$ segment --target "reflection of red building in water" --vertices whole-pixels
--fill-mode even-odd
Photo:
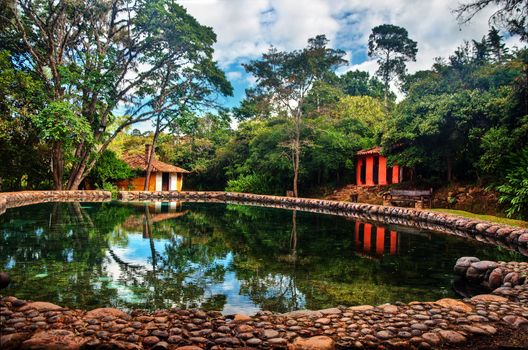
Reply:
[[[356,221],[354,239],[357,253],[364,253],[368,255],[381,255],[386,254],[395,255],[398,251],[398,234],[396,231],[392,231],[383,227],[377,227],[371,224]]]
[[[356,165],[356,173],[357,185],[364,186],[384,185],[393,184],[401,182],[402,176],[402,169],[397,165],[387,167],[387,158],[380,154],[382,148],[378,147],[359,151],[356,154],[357,158]]]

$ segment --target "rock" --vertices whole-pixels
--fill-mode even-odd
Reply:
[[[295,339],[293,343],[287,348],[290,350],[335,350],[335,343],[333,339],[329,337],[325,336],[315,336],[307,339],[299,337]]]
[[[301,318],[305,317],[312,318],[310,317],[316,318],[320,318],[322,315],[322,313],[318,311],[308,310],[297,310],[290,312],[281,314],[283,315],[283,316],[295,318]]]
[[[320,318],[316,320],[315,323],[319,323],[325,325],[327,325],[331,323],[331,320],[328,318]]]
[[[505,275],[503,283],[511,283],[512,286],[518,285],[520,281],[520,277],[518,273],[516,272],[511,272]]]
[[[0,335],[0,346],[2,350],[4,350],[19,349],[22,342],[26,340],[30,337],[30,333],[12,333],[10,334],[4,334]]]
[[[250,321],[253,319],[249,316],[244,314],[236,314],[234,318],[234,321],[237,322],[245,322]]]
[[[482,273],[484,273],[489,270],[495,269],[499,265],[495,262],[491,261],[480,261],[472,263],[471,264],[470,266],[475,269]]]
[[[151,348],[151,350],[164,350],[169,349],[169,345],[168,343],[164,341],[160,341]]]
[[[472,307],[469,305],[461,301],[449,298],[445,298],[437,301],[434,303],[444,307],[453,309],[458,312],[464,312],[468,313],[472,311]]]
[[[126,320],[130,319],[130,316],[126,313],[120,310],[113,308],[99,308],[87,312],[84,317],[87,318],[98,318],[107,316],[111,316],[124,319]]]
[[[144,338],[143,339],[143,344],[147,345],[148,346],[152,346],[160,342],[160,339],[158,337],[154,336],[148,336]]]
[[[268,342],[272,347],[281,347],[286,345],[287,344],[287,340],[283,338],[271,338],[273,339],[269,339]]]
[[[271,329],[265,329],[262,334],[263,334],[263,337],[267,339],[274,338],[278,337],[279,336],[279,332],[275,330]]]
[[[452,344],[458,344],[462,343],[466,341],[466,337],[465,337],[461,334],[455,331],[447,330],[443,330],[439,331],[439,333],[440,337],[446,342]]]
[[[6,289],[10,282],[10,278],[8,274],[4,272],[0,272],[0,289]]]
[[[256,347],[262,344],[262,340],[261,340],[257,338],[250,338],[252,339],[248,339],[246,342],[247,345],[254,346]]]
[[[461,276],[465,276],[466,274],[467,269],[469,268],[472,263],[480,261],[478,258],[474,257],[462,257],[457,260],[457,261],[454,268],[454,272],[459,275]]]
[[[511,325],[515,328],[519,328],[523,330],[528,330],[528,321],[526,318],[519,316],[509,315],[502,318],[504,319],[502,320]]]
[[[382,312],[389,313],[398,313],[399,310],[397,306],[396,305],[386,304],[388,305],[382,305],[378,307],[384,311]]]
[[[523,233],[525,234],[521,234],[518,239],[518,243],[521,244],[528,244],[528,233]]]
[[[496,302],[503,303],[508,301],[508,299],[503,297],[498,296],[489,294],[480,294],[482,295],[478,295],[471,298],[471,301],[476,302],[482,301],[483,302]]]
[[[255,329],[251,326],[246,324],[243,324],[238,327],[237,328],[237,332],[242,333],[252,332]]]
[[[462,330],[469,333],[480,335],[488,335],[488,332],[483,329],[479,327],[468,325],[461,325],[460,328]]]
[[[182,337],[177,335],[172,335],[167,339],[167,343],[168,342],[172,344],[176,344],[182,341]]]
[[[376,333],[376,337],[378,337],[380,339],[385,340],[389,339],[393,337],[393,333],[389,331],[388,331],[383,330]]]
[[[436,334],[434,333],[429,332],[422,334],[422,338],[429,344],[434,346],[439,345],[441,341],[440,337]]]
[[[346,310],[353,311],[365,311],[373,309],[374,307],[370,305],[359,305],[361,306],[356,306],[350,307]]]
[[[62,310],[62,307],[59,306],[48,302],[32,302],[23,306],[18,310],[23,311],[25,311],[30,309],[34,309],[40,312],[49,311]]]
[[[29,339],[22,343],[22,348],[27,349],[42,349],[65,350],[78,350],[87,341],[82,337],[76,336],[73,332],[65,330],[49,330],[36,333]]]
[[[341,314],[341,310],[337,308],[327,308],[329,309],[318,310],[324,315],[330,315],[337,314]]]
[[[501,286],[503,282],[503,270],[500,268],[496,268],[491,272],[489,277],[488,280],[488,284],[491,289],[495,289]]]
[[[471,266],[467,269],[465,277],[469,280],[479,282],[483,279],[485,272],[482,272],[475,268]]]

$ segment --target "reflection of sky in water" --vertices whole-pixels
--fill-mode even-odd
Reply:
[[[230,252],[223,258],[212,259],[210,266],[222,266],[225,271],[221,282],[213,283],[208,277],[204,276],[204,271],[199,264],[188,262],[188,266],[195,268],[196,272],[188,275],[184,280],[184,284],[192,284],[198,281],[206,282],[203,295],[200,299],[194,301],[200,304],[217,295],[224,295],[226,299],[222,313],[227,314],[233,314],[238,313],[253,314],[262,309],[253,302],[249,296],[240,294],[242,284],[230,267],[233,263],[234,255]],[[128,242],[126,247],[116,246],[111,247],[117,257],[128,264],[140,266],[145,270],[152,271],[152,253],[149,239],[143,237],[142,233],[128,233]],[[121,267],[109,253],[106,259],[106,269],[112,281],[110,285],[116,288],[120,298],[130,302],[140,301],[130,288],[119,282],[122,271]],[[265,283],[268,287],[267,296],[276,295],[285,288],[284,284],[289,283],[291,277],[280,275],[273,276],[269,275],[263,277],[259,283]],[[157,253],[163,256],[167,254],[165,249],[169,239],[153,239],[154,246]],[[296,299],[300,308],[304,307],[306,303],[305,297],[302,292],[295,288]],[[182,237],[178,236],[174,238],[178,245],[183,242]],[[97,282],[95,287],[101,284]]]

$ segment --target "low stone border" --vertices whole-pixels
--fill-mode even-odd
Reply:
[[[528,262],[505,262],[481,261],[475,257],[462,257],[457,260],[455,267],[455,273],[464,278],[469,282],[482,285],[492,290],[492,294],[499,295],[526,305],[528,305]]]
[[[349,216],[370,221],[408,226],[475,239],[518,251],[528,257],[528,229],[461,217],[455,215],[411,208],[407,208],[315,199],[261,195],[226,192],[172,192],[123,191],[118,193],[118,198],[124,201],[165,201],[169,200],[238,202],[242,204],[255,204],[261,206],[270,206],[303,210],[345,216]]]
[[[112,199],[112,193],[108,191],[100,191],[96,190],[92,191],[86,191],[80,190],[78,191],[33,191],[11,192],[0,192],[0,214],[4,213],[7,208],[17,207],[22,206],[46,202],[61,201],[107,201]]]

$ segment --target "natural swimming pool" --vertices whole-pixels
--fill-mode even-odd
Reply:
[[[261,309],[282,312],[299,309],[319,309],[338,305],[379,304],[390,302],[428,301],[446,297],[456,297],[451,285],[455,278],[452,269],[457,258],[469,255],[491,260],[527,260],[522,255],[505,249],[461,238],[413,229],[368,223],[335,216],[281,209],[218,203],[123,203],[119,202],[91,203],[45,203],[9,209],[0,218],[0,269],[8,272],[13,281],[4,293],[27,299],[48,301],[70,307],[88,309],[109,306],[131,309],[139,308],[154,309],[176,306],[221,310],[226,313],[253,313]]]

